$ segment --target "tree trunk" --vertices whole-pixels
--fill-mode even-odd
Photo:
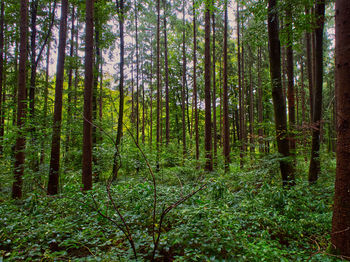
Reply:
[[[182,110],[182,133],[183,153],[183,157],[185,160],[186,156],[186,121],[185,114],[186,110],[185,99],[185,94],[186,74],[186,65],[185,38],[185,1],[183,0],[183,11],[182,9],[183,15],[183,26],[182,45],[182,90],[181,94]]]
[[[214,162],[216,165],[217,159],[217,132],[216,113],[216,82],[215,65],[216,61],[215,52],[215,15],[213,10],[212,15],[212,27],[213,31],[212,44],[212,50],[213,60],[212,58],[213,63],[212,67],[213,73],[212,72],[213,84],[212,102],[213,110],[213,145]]]
[[[136,117],[136,141],[138,144],[139,140],[139,51],[138,32],[138,1],[135,1],[135,31],[136,51],[136,102],[136,113],[135,111]]]
[[[315,83],[313,111],[313,115],[312,144],[310,164],[309,173],[309,182],[313,183],[317,181],[320,171],[320,161],[319,157],[320,141],[321,115],[322,117],[322,97],[323,75],[323,31],[324,27],[325,7],[325,0],[321,0],[316,3],[315,12],[317,19],[317,26],[315,30]]]
[[[116,140],[115,145],[115,150],[113,168],[113,179],[115,179],[117,175],[118,169],[118,156],[120,155],[119,150],[120,145],[123,131],[123,126],[124,104],[124,0],[117,0],[118,17],[119,25],[120,48],[120,60],[119,69],[120,73],[119,86],[119,110],[118,123]]]
[[[167,7],[166,0],[163,0],[164,8],[164,46],[165,72],[165,95],[166,103],[165,101],[166,113],[166,145],[168,145],[170,140],[170,120],[169,101],[169,78],[168,59],[168,54],[167,27]]]
[[[4,58],[3,60],[4,54],[4,0],[1,1],[0,20],[0,157],[1,159],[3,153],[3,149],[4,121],[2,121],[4,118],[4,106],[2,103],[2,97],[5,92],[3,89],[3,84]]]
[[[198,113],[198,108],[197,87],[197,76],[196,78],[197,70],[196,72],[197,56],[196,54],[197,50],[197,41],[196,34],[197,36],[196,19],[195,4],[195,0],[193,0],[193,51],[193,88],[194,100],[195,120],[195,135],[196,151],[195,156],[196,154],[196,159],[198,162],[199,156],[199,133],[198,126],[199,122]]]
[[[264,132],[262,127],[263,123],[263,89],[261,77],[261,65],[262,61],[261,52],[261,47],[259,47],[258,50],[258,117],[259,127],[258,131],[259,139],[259,152],[262,153],[264,152],[264,145],[263,140]]]
[[[223,59],[223,152],[225,159],[225,172],[229,171],[230,155],[229,125],[228,106],[228,102],[227,71],[227,47],[228,21],[227,0],[225,0],[224,28]]]
[[[205,171],[212,171],[213,169],[212,152],[211,154],[212,149],[211,126],[211,87],[210,89],[211,82],[210,71],[211,67],[210,48],[210,0],[206,0],[205,3],[205,67],[205,73],[204,77],[205,83],[205,142],[206,160]]]
[[[349,101],[350,93],[350,55],[349,51],[350,41],[350,27],[348,22],[350,10],[350,2],[347,0],[336,0],[335,30],[336,34],[336,45],[335,49],[336,55],[336,90],[337,120],[337,162],[335,188],[331,241],[333,246],[336,251],[335,253],[344,256],[348,259],[350,256],[350,196],[349,190],[350,186],[350,167],[349,163],[350,133],[350,105]]]
[[[93,42],[94,26],[93,22],[94,20],[94,0],[86,0],[86,23],[85,56],[85,77],[84,100],[83,141],[82,171],[82,177],[83,189],[84,191],[92,189],[92,116],[93,82],[93,50],[94,40]]]
[[[25,146],[26,142],[23,128],[25,119],[26,105],[26,82],[27,72],[26,68],[27,56],[27,40],[28,18],[28,0],[21,0],[20,5],[20,57],[19,66],[18,85],[17,114],[17,127],[18,133],[17,135],[15,147],[14,180],[12,188],[12,198],[18,199],[22,197],[22,182],[24,170],[25,154]]]
[[[269,0],[268,11],[268,28],[269,50],[270,72],[272,87],[272,95],[274,107],[275,120],[276,132],[276,136],[278,151],[283,157],[289,157],[289,142],[286,136],[287,132],[287,127],[286,108],[282,90],[281,71],[281,56],[280,49],[279,30],[277,8],[277,0]],[[294,184],[294,172],[292,163],[287,160],[281,160],[280,164],[283,186],[287,186],[289,184]]]
[[[313,108],[313,86],[314,84],[313,79],[312,60],[311,41],[311,34],[310,32],[306,32],[305,34],[306,44],[307,68],[308,78],[309,94],[310,114],[310,123],[312,122]],[[309,16],[309,9],[307,6],[305,9],[305,15],[308,16]]]
[[[43,110],[44,120],[44,127],[48,126],[47,125],[47,121],[48,103],[49,83],[49,73],[50,59],[50,55],[51,45],[50,47],[51,38],[48,43],[47,50],[46,65],[45,76],[45,80],[44,99],[44,106]],[[42,139],[41,145],[40,162],[40,166],[44,164],[45,160],[45,142],[47,135],[47,133],[45,129],[44,130],[44,139]]]
[[[72,89],[73,69],[73,65],[71,61],[69,65],[68,78],[68,85],[67,90],[68,94],[67,109],[67,125],[66,144],[65,151],[68,152],[70,147],[71,133],[72,113]],[[75,7],[73,4],[72,9],[72,17],[71,24],[72,22],[71,30],[70,51],[70,58],[73,58],[74,54],[74,43],[75,23]]]
[[[52,133],[51,156],[49,174],[48,187],[47,191],[48,195],[54,195],[58,193],[59,181],[59,175],[60,153],[61,132],[62,110],[63,82],[64,84],[64,67],[65,59],[66,39],[67,26],[68,6],[68,0],[62,0],[61,13],[60,25],[59,36],[59,41],[57,63],[56,83],[55,90],[55,100]]]
[[[286,10],[286,16],[287,38],[286,56],[288,85],[287,90],[288,107],[289,125],[290,152],[295,161],[295,153],[296,145],[294,133],[295,127],[295,107],[294,74],[294,66],[293,49],[292,14],[292,4],[289,0],[288,4],[289,4]]]
[[[160,38],[160,0],[157,0],[157,107],[156,111],[157,109],[156,138],[157,158],[157,170],[159,170],[159,166],[160,148],[160,87]]]
[[[238,53],[237,51],[238,74],[238,78],[239,98],[239,136],[238,136],[240,143],[240,158],[241,168],[243,165],[243,159],[244,153],[243,155],[244,149],[244,132],[243,128],[244,124],[244,108],[243,110],[244,92],[242,86],[242,70],[241,61],[240,30],[240,17],[239,6],[239,2],[237,2],[237,47]]]

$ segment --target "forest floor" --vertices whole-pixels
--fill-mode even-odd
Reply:
[[[283,191],[278,175],[278,162],[270,158],[261,159],[252,165],[240,170],[239,164],[232,164],[229,174],[217,172],[206,176],[207,186],[167,214],[162,225],[159,247],[154,260],[161,261],[338,261],[337,257],[326,254],[330,238],[334,184],[335,163],[334,158],[324,158],[322,175],[317,184],[310,186],[306,183],[307,163],[300,159],[297,171],[299,178],[295,187]],[[90,193],[82,193],[78,185],[65,186],[63,193],[56,197],[50,197],[38,192],[27,194],[23,200],[11,200],[2,192],[0,196],[0,257],[7,261],[134,261],[134,255],[125,235],[117,226],[122,226],[104,185],[100,182]],[[152,238],[153,226],[157,231],[161,211],[198,188],[201,183],[195,183],[193,165],[186,168],[170,167],[160,172],[157,187],[157,222],[153,222],[154,191],[146,170],[127,178],[123,177],[110,187],[112,198],[121,212],[128,226],[133,238],[139,261],[147,261],[152,257],[153,243]],[[187,176],[192,179],[183,179]]]

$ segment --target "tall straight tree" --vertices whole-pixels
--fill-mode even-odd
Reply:
[[[168,50],[167,29],[167,1],[163,0],[164,8],[164,26],[163,31],[164,29],[164,51],[165,81],[165,96],[166,102],[165,100],[166,114],[166,145],[168,145],[170,140],[170,121],[169,100],[169,79],[168,58]]]
[[[124,104],[124,1],[122,0],[118,0],[116,1],[118,13],[119,28],[120,46],[120,62],[119,66],[120,71],[119,88],[119,112],[117,132],[116,143],[115,141],[116,150],[114,158],[113,169],[113,177],[114,179],[117,175],[117,169],[118,171],[117,162],[117,158],[119,153],[119,149],[118,148],[121,142],[123,127]]]
[[[216,61],[215,46],[216,48],[215,29],[215,14],[213,10],[212,12],[212,28],[213,32],[212,41],[212,57],[213,55],[212,62],[212,70],[213,88],[212,97],[213,117],[213,147],[214,161],[216,165],[217,157],[217,135],[216,106],[216,72],[215,74],[216,69],[215,67]],[[213,0],[213,4],[214,6],[214,2]]]
[[[25,119],[26,104],[26,81],[27,75],[26,64],[28,55],[27,52],[27,45],[28,15],[28,0],[21,0],[20,5],[20,56],[18,77],[17,100],[17,128],[18,132],[16,140],[14,155],[15,155],[14,172],[14,180],[12,188],[12,198],[22,198],[22,188],[24,168],[25,156],[25,152],[24,152],[26,143],[25,136],[23,128]]]
[[[66,44],[67,26],[68,6],[68,0],[62,0],[61,11],[60,27],[59,34],[59,41],[57,63],[56,83],[55,90],[55,100],[53,122],[53,126],[51,150],[51,154],[48,185],[47,193],[50,195],[54,195],[58,193],[59,174],[60,152],[61,132],[62,110],[62,100],[63,92],[64,72],[65,54]]]
[[[4,117],[4,111],[2,103],[2,98],[4,90],[3,89],[3,81],[4,57],[4,8],[4,0],[1,1],[0,14],[0,121],[0,131],[1,129],[0,136],[0,158],[3,152],[3,136],[4,124],[2,120]]]
[[[320,135],[322,112],[322,98],[323,76],[323,33],[324,29],[325,7],[325,0],[317,0],[315,8],[315,13],[317,20],[317,25],[315,31],[315,86],[313,100],[313,116],[312,123],[313,121],[312,138],[312,144],[310,164],[309,173],[309,182],[313,183],[317,181],[320,171],[320,161],[319,157],[320,141]]]
[[[94,28],[93,20],[94,14],[94,0],[86,0],[86,24],[85,47],[85,64],[84,99],[83,132],[83,145],[82,168],[82,175],[83,191],[92,189],[92,110],[93,88],[93,52],[94,38],[93,40]]]
[[[205,171],[213,171],[212,151],[211,153],[212,147],[211,123],[211,93],[210,95],[211,90],[210,86],[211,86],[211,68],[210,45],[210,17],[211,1],[207,0],[205,2],[205,71],[204,75],[205,85],[205,154],[206,158]]]
[[[283,157],[287,157],[290,155],[289,150],[289,142],[286,136],[287,132],[287,126],[286,107],[283,95],[281,75],[281,57],[279,33],[279,26],[277,8],[277,0],[269,0],[268,5],[268,29],[269,49],[270,71],[272,90],[272,95],[274,107],[275,122],[277,146],[278,146],[278,151]],[[280,164],[283,186],[294,183],[294,172],[292,163],[287,160],[281,160]]]
[[[287,76],[288,82],[287,89],[288,111],[289,121],[289,125],[290,133],[289,131],[290,147],[290,151],[291,155],[295,156],[296,143],[293,130],[295,129],[295,107],[294,74],[294,68],[293,45],[293,41],[292,10],[292,4],[293,4],[291,0],[287,1],[286,14],[286,18],[287,36],[286,59]]]
[[[160,144],[160,98],[161,100],[160,93],[160,0],[157,0],[157,38],[156,42],[157,48],[156,72],[157,76],[157,105],[156,112],[157,117],[156,126],[156,138],[157,158],[157,169],[159,169],[159,164]]]
[[[336,40],[336,65],[335,69],[336,75],[336,80],[337,132],[337,163],[336,172],[335,191],[333,213],[331,241],[333,246],[336,250],[336,253],[344,256],[348,259],[350,256],[350,196],[349,190],[350,186],[350,167],[349,163],[350,159],[349,155],[350,141],[350,105],[349,101],[350,93],[350,55],[349,51],[350,41],[350,25],[348,22],[350,10],[350,1],[346,0],[336,0],[335,28]]]
[[[230,149],[229,130],[229,126],[228,105],[228,98],[227,77],[227,45],[228,23],[228,17],[227,4],[227,0],[225,0],[225,5],[224,26],[224,33],[223,54],[223,152],[225,159],[225,171],[228,171],[229,167],[230,157]]]
[[[196,151],[196,160],[200,159],[199,158],[199,137],[198,124],[199,122],[198,115],[197,86],[197,79],[196,74],[197,74],[196,70],[197,56],[196,51],[197,53],[197,41],[196,34],[197,36],[196,19],[195,4],[195,0],[193,0],[193,51],[193,90],[194,100],[195,120],[195,141],[196,147],[195,145]]]
[[[183,151],[183,155],[184,159],[186,155],[186,127],[185,112],[186,108],[185,99],[185,95],[186,75],[186,64],[185,35],[185,29],[186,31],[185,22],[185,0],[183,0],[182,13],[183,11],[183,25],[182,44],[182,90],[181,94],[182,110],[182,135]]]
[[[71,133],[72,113],[72,94],[73,94],[72,90],[73,70],[73,64],[69,62],[68,79],[68,85],[67,89],[68,93],[67,107],[67,124],[66,145],[66,152],[69,150],[71,138]],[[71,32],[70,47],[69,56],[72,57],[74,56],[74,44],[75,24],[75,7],[73,4],[72,8],[71,23]]]

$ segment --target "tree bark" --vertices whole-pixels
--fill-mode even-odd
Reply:
[[[205,146],[206,160],[205,171],[213,171],[212,150],[211,119],[211,93],[210,95],[211,89],[210,87],[211,83],[211,68],[210,45],[210,0],[206,0],[205,3],[205,73],[204,77],[205,83]]]
[[[223,55],[223,152],[225,159],[225,172],[229,171],[230,155],[230,149],[229,126],[228,106],[228,102],[227,71],[227,47],[228,21],[227,0],[225,0],[224,28],[224,32]]]
[[[306,60],[307,66],[308,79],[309,93],[310,115],[310,123],[312,122],[313,108],[313,86],[314,84],[313,79],[312,60],[311,41],[311,34],[310,32],[306,32],[305,34],[306,44],[306,50],[307,62]],[[306,7],[305,10],[305,15],[308,16],[310,15],[310,12],[308,7]]]
[[[67,90],[68,94],[67,107],[67,125],[66,144],[65,151],[68,152],[70,147],[71,137],[71,133],[72,113],[72,90],[73,70],[73,66],[71,61],[70,60],[68,75],[68,85]],[[75,24],[75,7],[73,4],[72,9],[72,11],[71,24],[72,22],[71,31],[70,49],[69,54],[71,59],[73,58],[74,54],[74,44]]]
[[[195,0],[193,0],[192,4],[193,6],[193,88],[194,100],[195,120],[195,144],[196,151],[195,156],[196,154],[196,159],[198,162],[199,156],[199,133],[198,126],[199,122],[198,113],[198,107],[197,86],[197,79],[196,75],[197,73],[196,69],[197,59],[197,31],[195,5]]]
[[[157,0],[157,70],[157,107],[156,112],[157,110],[156,137],[157,159],[157,170],[159,170],[159,166],[160,148],[160,87],[160,38],[160,0]]]
[[[268,9],[268,28],[269,50],[270,72],[272,87],[272,95],[274,107],[275,122],[277,146],[278,146],[278,151],[282,156],[286,158],[290,155],[289,150],[289,142],[286,136],[287,134],[287,125],[286,108],[282,90],[281,71],[281,55],[280,48],[279,31],[277,7],[277,0],[269,0]],[[291,162],[285,159],[280,161],[280,165],[283,187],[294,183],[294,170]]]
[[[17,199],[22,197],[22,182],[24,170],[25,152],[24,152],[26,143],[25,136],[23,128],[25,120],[26,104],[26,79],[27,75],[26,64],[28,55],[27,52],[27,40],[28,18],[28,0],[21,0],[20,5],[20,57],[19,66],[18,85],[17,114],[17,126],[18,132],[15,147],[14,180],[12,188],[12,198]]]
[[[263,141],[264,131],[262,127],[263,123],[263,89],[261,77],[261,65],[262,61],[261,52],[261,47],[259,47],[258,50],[258,117],[259,127],[258,131],[259,139],[259,152],[262,153],[264,152],[264,145]]]
[[[118,17],[119,25],[120,50],[120,61],[119,68],[120,72],[119,87],[119,110],[118,123],[116,140],[115,145],[115,150],[113,168],[113,179],[115,179],[117,175],[118,169],[118,163],[119,149],[121,141],[123,128],[124,105],[124,0],[117,0]]]
[[[84,85],[85,83],[84,94],[84,104],[83,137],[83,145],[82,168],[82,177],[83,189],[84,191],[92,189],[92,118],[93,82],[94,84],[93,77],[93,53],[94,41],[93,37],[94,31],[94,0],[86,0],[86,21],[85,56],[85,78]]]
[[[166,0],[163,0],[164,8],[164,46],[165,72],[165,95],[166,103],[165,101],[166,113],[166,145],[168,145],[170,141],[170,119],[169,100],[169,78],[168,59],[168,54],[167,27],[167,7]]]
[[[4,110],[2,102],[3,93],[6,93],[3,89],[3,85],[4,57],[4,0],[1,1],[0,20],[0,157],[2,157],[3,151],[3,147],[4,125],[4,121],[2,121],[4,118]]]
[[[183,158],[187,157],[186,156],[186,122],[185,115],[186,109],[185,98],[185,94],[186,74],[186,65],[185,36],[185,1],[183,0],[183,5],[182,9],[183,15],[183,25],[182,44],[182,90],[181,94],[182,112],[182,133],[183,153]]]
[[[286,56],[287,70],[287,76],[288,80],[287,91],[288,106],[289,126],[290,151],[290,155],[291,154],[295,161],[295,153],[296,145],[294,133],[295,127],[295,101],[294,78],[294,64],[293,49],[292,14],[292,5],[291,1],[288,1],[288,5],[286,11],[286,16],[287,38]]]
[[[323,75],[323,31],[324,27],[325,7],[325,0],[321,0],[316,3],[315,10],[315,14],[317,18],[317,26],[315,30],[315,86],[313,103],[313,115],[312,144],[310,164],[309,173],[309,182],[313,183],[317,181],[320,171],[320,161],[319,157],[320,141],[320,133],[322,113],[322,97]]]
[[[213,31],[212,44],[212,50],[213,60],[212,58],[213,63],[212,67],[213,73],[212,72],[213,84],[212,102],[213,110],[213,149],[214,159],[215,165],[217,161],[217,135],[216,106],[216,78],[215,69],[216,71],[215,65],[216,61],[215,46],[215,14],[213,10],[212,15],[212,27]]]
[[[333,213],[331,241],[337,255],[338,254],[349,257],[350,255],[350,194],[349,190],[350,186],[350,167],[349,163],[350,133],[350,105],[349,101],[350,93],[350,54],[349,50],[350,46],[350,27],[348,22],[350,11],[350,2],[347,0],[336,0],[335,28],[336,36],[336,45],[335,49],[336,55],[336,83],[337,127],[337,163],[336,172],[335,191]]]
[[[68,5],[68,0],[62,0],[61,13],[60,25],[59,36],[59,41],[57,61],[56,85],[55,88],[55,100],[53,122],[52,131],[53,129],[52,135],[51,154],[49,174],[48,187],[47,191],[48,195],[54,195],[58,193],[59,181],[60,150],[61,134],[62,108],[63,85],[64,79],[64,66],[65,60],[66,38],[67,27]]]

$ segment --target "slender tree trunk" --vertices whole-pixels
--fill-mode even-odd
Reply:
[[[60,153],[61,132],[62,110],[62,100],[63,92],[64,72],[65,54],[66,44],[67,21],[68,11],[68,0],[62,0],[61,13],[60,26],[59,37],[59,41],[57,63],[56,83],[55,90],[55,100],[53,122],[52,131],[53,129],[52,135],[51,154],[49,174],[48,187],[47,191],[48,195],[54,195],[58,193],[59,181],[59,175]]]
[[[14,180],[12,188],[12,198],[18,199],[22,197],[22,182],[24,170],[25,152],[24,152],[26,143],[25,136],[23,128],[25,119],[26,105],[26,82],[27,72],[26,68],[27,56],[27,40],[28,18],[28,0],[21,0],[20,5],[20,51],[19,72],[18,79],[17,120],[17,125],[18,133],[17,135],[14,153],[15,153],[14,174]]]
[[[262,127],[263,121],[263,89],[261,77],[261,65],[262,61],[261,52],[261,47],[259,47],[258,50],[258,95],[258,117],[259,127],[258,131],[259,139],[259,152],[262,153],[264,152],[264,145],[263,140],[264,132]]]
[[[46,66],[45,75],[45,80],[44,99],[44,106],[43,110],[44,120],[44,124],[43,124],[45,128],[44,131],[44,139],[42,139],[41,146],[40,162],[40,166],[44,164],[45,160],[45,143],[47,135],[46,129],[47,123],[48,102],[49,84],[50,86],[49,79],[49,74],[50,58],[50,54],[51,46],[50,45],[51,39],[50,39],[47,46]]]
[[[195,131],[196,155],[196,159],[198,162],[199,156],[199,133],[198,126],[199,122],[198,113],[198,107],[197,88],[197,76],[196,78],[197,70],[196,72],[197,56],[196,54],[197,50],[197,41],[196,34],[197,36],[196,19],[195,4],[195,0],[193,0],[193,88],[194,100],[195,120]]]
[[[135,1],[135,31],[136,51],[136,102],[136,138],[137,144],[139,141],[139,51],[138,32],[138,1]]]
[[[183,153],[183,157],[185,160],[186,156],[186,121],[185,114],[186,110],[185,99],[185,94],[186,74],[186,64],[185,37],[185,1],[183,0],[183,11],[182,9],[183,15],[183,26],[182,45],[182,90],[181,94],[182,110],[182,133]]]
[[[315,12],[317,19],[317,26],[315,30],[315,46],[316,44],[315,53],[315,83],[313,119],[312,140],[312,144],[310,164],[309,173],[309,182],[313,183],[317,181],[320,170],[320,161],[319,157],[320,141],[320,133],[322,114],[322,97],[323,75],[323,31],[324,27],[325,7],[325,0],[321,0],[316,3]]]
[[[210,0],[206,0],[205,3],[205,73],[204,77],[205,83],[205,142],[206,160],[205,171],[212,171],[213,169],[212,152],[211,154],[212,149],[211,126],[211,87],[210,89],[211,82],[210,71],[211,67],[210,48]]]
[[[157,70],[157,110],[157,115],[156,138],[157,158],[157,170],[159,170],[159,166],[160,148],[160,87],[160,38],[160,0],[157,0]]]
[[[83,140],[82,172],[83,191],[90,190],[92,187],[92,118],[93,82],[93,50],[94,40],[93,42],[94,26],[93,22],[94,20],[94,0],[86,0],[86,19],[85,60],[85,76],[84,101]]]
[[[164,8],[164,44],[165,72],[165,94],[166,100],[165,104],[166,110],[166,145],[168,145],[170,140],[170,120],[169,101],[169,78],[168,59],[168,54],[167,35],[167,7],[166,0],[163,0]]]
[[[213,63],[212,67],[213,73],[212,72],[213,84],[212,102],[213,110],[213,141],[214,145],[213,146],[214,162],[216,165],[217,159],[217,132],[216,113],[216,76],[215,69],[216,71],[215,65],[216,61],[215,52],[215,15],[213,10],[212,15],[212,28],[213,32],[212,43],[212,50],[213,60],[212,58]]]
[[[2,157],[3,151],[3,146],[4,126],[4,121],[3,121],[5,113],[4,112],[4,105],[2,102],[3,93],[5,93],[5,91],[3,88],[3,84],[4,58],[3,60],[4,54],[4,0],[1,1],[0,20],[0,157]]]
[[[33,0],[30,5],[31,21],[30,23],[31,31],[30,39],[31,43],[30,47],[31,49],[30,59],[31,63],[30,86],[29,91],[29,113],[32,119],[34,118],[35,98],[35,94],[36,72],[36,68],[37,70],[36,61],[36,35],[37,31],[36,27],[37,13],[38,4],[38,0]]]
[[[274,108],[276,131],[276,136],[278,151],[283,157],[289,157],[289,142],[286,136],[287,132],[287,125],[286,108],[282,90],[281,73],[281,64],[280,60],[281,56],[280,50],[279,29],[277,8],[277,0],[269,0],[268,9],[268,27],[269,49],[270,71],[272,86],[272,95]],[[287,186],[289,184],[294,184],[294,172],[292,163],[287,160],[280,160],[280,166],[282,177],[283,186]]]
[[[306,32],[305,35],[306,40],[306,44],[307,68],[308,78],[309,94],[310,114],[310,123],[312,122],[313,108],[313,86],[314,84],[313,79],[312,60],[311,41],[311,34],[310,32]],[[305,15],[308,16],[310,15],[309,8],[306,7],[305,10]]]
[[[237,48],[238,52],[237,53],[238,73],[238,77],[239,97],[239,130],[240,150],[240,158],[241,168],[243,165],[243,161],[244,153],[243,155],[244,149],[244,137],[243,133],[244,119],[244,114],[243,103],[244,97],[243,99],[244,92],[242,86],[242,74],[241,57],[241,53],[240,32],[240,20],[239,3],[237,0]]]
[[[350,55],[349,51],[350,41],[350,27],[348,22],[350,10],[350,2],[347,0],[336,0],[335,33],[336,31],[336,65],[335,69],[336,73],[336,87],[337,121],[337,162],[335,188],[331,239],[332,245],[336,251],[335,254],[341,254],[347,260],[350,256],[350,195],[349,191],[350,185],[350,167],[349,163],[350,133],[350,105],[349,101],[350,91]]]
[[[253,64],[251,63],[249,71],[249,123],[250,121],[249,126],[250,142],[249,140],[250,148],[250,152],[252,155],[255,151],[254,140],[254,102],[253,89],[252,70]]]
[[[151,61],[150,78],[150,115],[150,129],[149,133],[150,133],[149,141],[150,145],[150,149],[152,150],[153,146],[152,147],[153,139],[153,45],[152,47],[153,39],[153,34],[151,37]]]
[[[119,86],[119,113],[118,120],[117,135],[115,145],[115,150],[113,168],[113,179],[115,179],[117,175],[118,169],[118,156],[120,155],[119,150],[120,145],[123,132],[123,127],[124,105],[124,0],[117,0],[118,17],[119,23],[119,27],[120,49],[120,60],[119,69],[120,73]]]
[[[145,139],[145,96],[144,79],[144,70],[143,55],[141,58],[141,77],[142,95],[142,132],[141,130],[142,136],[142,142],[144,145]]]
[[[69,65],[68,78],[68,85],[67,90],[68,94],[67,109],[67,125],[66,144],[65,151],[68,152],[70,147],[71,137],[71,133],[72,113],[72,90],[73,70],[73,65],[71,61]],[[72,23],[71,30],[70,51],[70,57],[73,58],[74,54],[74,44],[75,24],[75,7],[73,4],[72,8],[72,12],[71,23]]]
[[[225,159],[225,171],[226,173],[229,169],[230,157],[230,149],[229,126],[228,106],[228,102],[227,71],[227,47],[228,21],[227,0],[225,0],[224,28],[224,32],[223,55],[223,152]]]
[[[292,4],[290,0],[288,3],[289,4],[286,10],[286,14],[287,20],[286,19],[287,35],[286,60],[287,66],[288,89],[287,90],[288,107],[289,125],[289,129],[290,153],[295,161],[295,155],[296,145],[294,133],[295,127],[295,107],[294,74],[294,64],[293,49],[292,14]]]

